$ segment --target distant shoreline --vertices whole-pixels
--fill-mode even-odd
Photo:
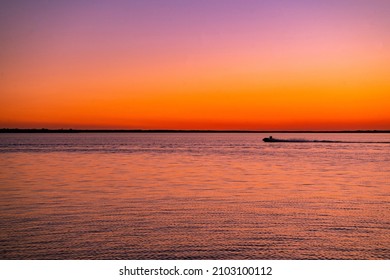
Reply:
[[[150,130],[138,129],[125,130],[105,129],[48,129],[44,128],[40,129],[33,129],[11,128],[0,128],[0,133],[390,133],[390,130],[335,130],[319,131],[303,130],[299,131],[279,130],[273,130],[275,131],[267,130],[262,131],[246,130],[174,130],[154,129]]]

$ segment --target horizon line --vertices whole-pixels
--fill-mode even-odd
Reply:
[[[204,129],[83,129],[63,128],[59,129],[37,128],[0,128],[0,133],[390,133],[390,130],[367,129],[351,130],[238,130],[226,130]]]

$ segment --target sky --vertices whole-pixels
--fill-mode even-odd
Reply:
[[[390,129],[390,1],[382,0],[251,0],[223,1],[197,0],[135,1],[115,0],[19,1],[0,1],[0,127],[11,128],[140,129],[325,130]]]

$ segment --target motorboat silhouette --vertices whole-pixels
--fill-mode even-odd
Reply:
[[[268,137],[262,139],[264,140],[262,141],[267,142],[288,142],[288,140],[286,140],[276,139],[271,136]]]

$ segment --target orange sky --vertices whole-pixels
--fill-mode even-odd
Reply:
[[[126,4],[115,0],[109,5],[92,1],[88,4],[43,4],[29,8],[27,0],[25,5],[0,4],[6,13],[0,34],[1,43],[0,70],[0,127],[10,127],[158,129],[236,129],[265,130],[390,129],[390,22],[382,10],[390,6],[380,1],[357,1],[353,7],[350,1],[321,1],[310,5],[303,1],[268,1],[264,4],[249,0],[245,5],[240,1],[227,1],[223,9],[218,4],[199,1],[170,1],[166,4]]]

